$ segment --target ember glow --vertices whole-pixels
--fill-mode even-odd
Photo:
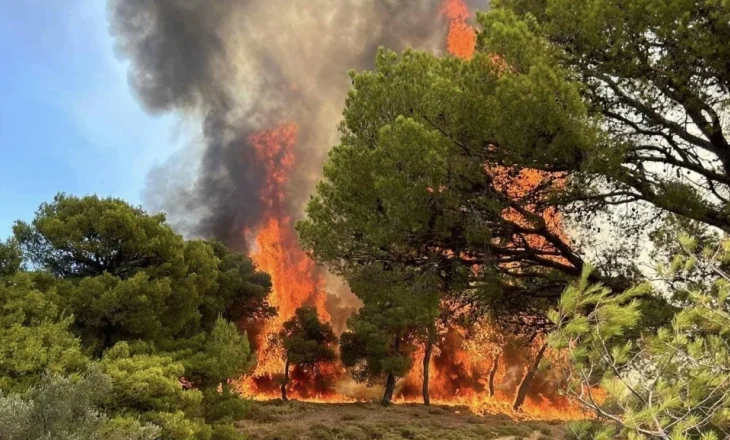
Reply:
[[[273,338],[300,305],[315,304],[322,320],[330,321],[331,317],[326,308],[327,292],[324,272],[313,263],[298,244],[291,214],[290,197],[291,174],[297,165],[296,148],[299,131],[296,123],[284,123],[256,132],[247,139],[255,154],[255,159],[267,177],[259,195],[263,210],[256,226],[242,231],[250,248],[250,254],[259,269],[272,275],[271,303],[279,314],[253,333],[258,355],[258,364],[253,374],[240,380],[238,385],[245,394],[259,400],[279,398],[279,386],[284,367],[284,354],[273,343]],[[557,393],[558,378],[542,372],[535,378],[521,411],[512,410],[515,392],[543,342],[539,340],[527,345],[508,344],[508,336],[500,333],[487,323],[480,323],[476,331],[468,336],[463,330],[442,328],[429,365],[430,377],[429,384],[432,404],[467,407],[475,413],[502,413],[517,419],[537,419],[564,420],[585,418],[585,414]],[[354,383],[340,365],[322,365],[310,371],[292,371],[288,392],[291,398],[322,403],[341,403],[372,399],[380,392]],[[467,23],[473,15],[463,0],[445,0],[438,12],[449,21],[446,46],[449,54],[469,60],[475,52],[476,30]],[[420,402],[423,376],[423,350],[415,356],[413,369],[397,386],[394,402],[399,403]],[[514,180],[502,179],[513,196],[542,182],[543,175],[525,174]],[[556,213],[548,213],[546,217],[551,224],[551,229],[561,230],[561,220]],[[556,356],[548,350],[547,357]],[[499,176],[499,170],[489,170]]]
[[[504,193],[512,200],[522,200],[525,207],[530,213],[540,215],[544,221],[549,232],[560,238],[563,242],[570,242],[565,232],[564,219],[561,213],[553,206],[542,209],[537,208],[536,203],[544,200],[529,200],[537,188],[547,188],[560,189],[565,183],[565,176],[559,173],[552,173],[531,169],[523,169],[516,173],[505,167],[488,167],[488,171],[494,178],[496,189]],[[521,237],[530,248],[547,252],[556,250],[543,236],[536,234],[521,234]],[[513,208],[508,208],[503,213],[503,218],[523,227],[531,227],[531,221]],[[546,255],[545,258],[564,264],[569,264],[564,258],[554,255]]]

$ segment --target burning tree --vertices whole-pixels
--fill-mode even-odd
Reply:
[[[657,217],[670,213],[730,232],[730,218],[726,209],[730,193],[730,146],[725,115],[730,94],[730,72],[726,61],[730,56],[726,42],[730,32],[728,4],[709,1],[649,2],[630,0],[569,1],[555,0],[532,2],[505,0],[479,19],[483,29],[479,37],[480,48],[495,53],[522,72],[551,65],[564,67],[579,88],[588,111],[604,132],[591,149],[566,145],[564,167],[573,171],[574,183],[561,202],[583,218],[587,224],[595,223],[596,215],[607,210],[622,213],[608,218],[618,225],[623,236],[655,227]],[[528,155],[527,160],[538,160],[540,156]]]
[[[129,83],[146,111],[178,114],[199,126],[201,136],[195,140],[197,153],[176,155],[151,173],[145,193],[146,206],[167,212],[178,230],[194,236],[213,237],[238,250],[249,254],[261,270],[271,274],[273,287],[270,301],[279,314],[250,335],[260,357],[250,390],[260,395],[272,392],[273,376],[283,370],[283,358],[268,356],[267,344],[300,305],[314,302],[324,320],[328,298],[325,286],[326,273],[311,262],[299,247],[293,225],[317,179],[328,148],[337,141],[336,120],[349,84],[347,69],[372,64],[377,47],[383,44],[397,48],[409,46],[436,49],[445,31],[440,0],[425,0],[414,2],[379,0],[374,2],[314,0],[299,4],[285,0],[159,1],[137,0],[109,0],[110,28],[120,54],[129,59]],[[443,14],[467,27],[463,3],[460,10],[445,8]],[[335,321],[344,322],[357,301],[350,296],[352,307],[336,309]],[[353,16],[360,17],[356,26],[342,27],[343,20]]]
[[[319,261],[345,276],[373,260],[439,274],[444,280],[455,272],[464,280],[459,287],[442,291],[453,304],[493,308],[499,298],[547,300],[543,305],[556,301],[568,282],[581,274],[589,236],[568,237],[565,231],[565,212],[585,214],[593,209],[646,201],[661,209],[726,229],[723,207],[728,196],[723,160],[726,142],[719,114],[726,91],[707,92],[723,84],[725,72],[710,62],[699,72],[683,56],[689,52],[700,58],[711,52],[724,54],[708,34],[702,34],[702,48],[693,46],[685,33],[679,41],[687,50],[672,50],[672,17],[651,11],[635,21],[628,9],[615,14],[598,14],[596,21],[571,21],[571,8],[559,1],[535,4],[506,1],[480,19],[479,48],[468,61],[406,51],[401,55],[385,51],[378,56],[375,72],[355,73],[341,128],[343,136],[325,168],[325,179],[309,205],[308,218],[298,226],[303,241]],[[628,286],[629,258],[618,266],[603,263],[589,276],[617,292]],[[601,54],[609,47],[615,53],[627,50],[650,65],[655,61],[677,69],[679,77]],[[686,12],[686,30],[702,23],[700,7],[671,5]],[[701,135],[693,135],[680,123],[661,116],[669,109],[687,118]],[[611,42],[593,38],[589,29],[616,34]],[[656,29],[664,30],[655,38],[667,44],[656,49],[646,37]],[[617,29],[631,29],[637,39],[618,33]],[[714,5],[707,7],[721,16],[726,13]],[[725,32],[726,26],[713,19],[718,31]],[[653,164],[660,164],[674,173],[663,173]],[[536,354],[538,361],[547,348],[543,344]],[[546,27],[535,26],[534,20],[545,20]],[[600,112],[610,121],[593,117]],[[584,82],[576,82],[573,68]],[[552,42],[566,52],[555,51]]]
[[[566,143],[589,146],[594,139],[592,130],[579,122],[585,116],[577,90],[567,83],[536,74],[529,78],[534,96],[559,93],[561,98],[521,103],[542,130],[528,130],[510,125],[510,116],[502,108],[514,108],[517,94],[506,91],[517,79],[501,74],[502,66],[487,55],[477,54],[469,63],[454,58],[440,59],[428,54],[408,51],[400,55],[385,50],[378,55],[376,72],[364,72],[353,76],[353,86],[344,114],[341,144],[334,148],[324,171],[324,179],[307,207],[307,218],[297,226],[303,243],[318,260],[342,275],[368,261],[384,261],[461,276],[474,289],[484,288],[488,293],[558,298],[567,278],[579,275],[584,263],[562,231],[559,216],[551,202],[567,175],[557,171],[550,173],[514,163],[514,155],[528,149],[541,152],[544,163],[558,162]],[[509,163],[510,169],[494,168]]]
[[[350,279],[353,289],[363,301],[364,306],[348,320],[347,330],[341,337],[341,354],[344,365],[352,369],[353,376],[356,380],[373,384],[384,384],[385,389],[382,402],[385,406],[392,401],[397,379],[405,376],[413,365],[413,355],[424,340],[431,340],[432,336],[430,328],[435,321],[438,310],[438,294],[428,275],[409,281],[409,274],[396,270],[385,271],[375,265],[362,270],[356,277]],[[424,396],[427,400],[427,388],[424,388]]]
[[[546,305],[558,298],[567,281],[579,274],[584,263],[563,231],[562,218],[551,199],[562,190],[568,175],[559,170],[560,150],[578,143],[588,148],[595,136],[590,126],[579,123],[585,116],[577,89],[553,75],[532,74],[528,79],[518,79],[531,88],[534,101],[521,103],[541,131],[512,126],[510,113],[501,108],[515,109],[515,76],[504,74],[504,65],[487,54],[476,53],[471,61],[407,51],[400,55],[384,50],[377,56],[376,71],[353,74],[353,85],[344,113],[341,144],[334,148],[324,170],[324,179],[308,205],[307,218],[298,224],[301,241],[318,261],[349,281],[365,266],[376,264],[385,269],[402,268],[412,276],[435,276],[440,297],[449,307],[466,308],[473,315],[484,313],[504,298],[517,305],[536,300]],[[556,164],[549,172],[516,162],[516,155],[528,149],[544,152],[543,163]],[[557,92],[560,99],[542,100],[536,96],[553,96]]]
[[[315,303],[323,320],[327,307],[323,273],[300,250],[292,227],[320,169],[326,150],[337,140],[334,121],[349,84],[345,69],[371,65],[377,45],[420,47],[436,50],[444,33],[444,17],[449,23],[446,49],[454,55],[467,58],[474,54],[477,31],[467,23],[472,16],[464,0],[431,0],[415,2],[377,1],[371,4],[357,1],[332,2],[320,0],[294,6],[290,2],[222,1],[213,4],[200,0],[188,2],[109,1],[112,30],[121,53],[130,58],[130,82],[145,109],[155,112],[174,112],[200,116],[203,152],[194,185],[186,176],[178,186],[180,160],[172,160],[153,173],[146,201],[170,214],[180,229],[197,236],[211,236],[251,255],[259,269],[271,274],[273,287],[270,302],[280,313],[250,334],[260,359],[248,390],[260,396],[274,392],[272,378],[283,369],[284,359],[265,346],[301,304]],[[339,26],[343,14],[360,16],[362,25],[349,27],[345,38]],[[426,355],[433,351],[433,331],[424,343]],[[430,266],[429,271],[442,271],[449,264],[444,258],[438,268]],[[336,309],[340,323],[351,309]],[[424,378],[428,377],[429,358],[425,355]],[[453,281],[447,291],[456,292],[461,290]],[[460,280],[469,277],[448,269]],[[285,33],[273,31],[282,28],[291,30]],[[302,20],[301,11],[306,11],[307,20]],[[486,0],[468,2],[486,4]]]
[[[288,400],[286,391],[290,380],[290,366],[305,369],[316,370],[321,364],[333,362],[336,358],[334,347],[337,341],[331,326],[327,323],[321,322],[316,308],[312,306],[302,306],[296,310],[294,317],[284,323],[278,335],[278,342],[283,348],[285,357],[284,372],[281,388],[281,396],[284,401]]]
[[[494,2],[494,11],[480,17],[481,32],[467,24],[470,13],[463,0],[404,2],[313,1],[295,7],[283,0],[266,7],[261,2],[111,1],[112,28],[121,52],[131,57],[130,80],[146,109],[200,115],[205,151],[195,188],[169,191],[167,178],[153,180],[166,191],[163,206],[188,221],[189,232],[220,238],[250,253],[259,267],[273,274],[272,304],[280,310],[255,339],[263,346],[302,303],[315,302],[323,319],[325,311],[324,277],[298,246],[292,227],[326,150],[336,139],[332,123],[347,86],[344,67],[370,65],[370,50],[382,42],[428,47],[439,12],[450,21],[447,50],[457,57],[442,59],[422,53],[380,54],[375,72],[355,74],[342,128],[342,144],[333,152],[306,221],[299,227],[305,246],[320,261],[348,280],[369,263],[438,277],[444,326],[453,307],[477,316],[507,299],[520,306],[531,300],[554,303],[570,279],[580,276],[585,254],[578,242],[591,238],[566,234],[565,210],[586,214],[595,207],[630,206],[637,200],[727,229],[727,141],[721,116],[727,100],[726,44],[727,8],[716,2],[684,2],[584,1],[574,7],[565,0]],[[340,14],[354,12],[379,26],[351,26],[345,38],[336,38]],[[269,379],[282,369],[284,360],[262,352],[257,376]],[[590,276],[619,291],[628,284],[605,264]],[[424,378],[428,376],[436,323],[428,322],[424,348]],[[326,10],[333,20],[300,20],[302,7],[311,18]],[[659,173],[654,166],[667,167],[671,173]]]

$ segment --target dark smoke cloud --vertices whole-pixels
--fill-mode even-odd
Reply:
[[[130,84],[145,107],[153,112],[192,108],[200,105],[217,106],[216,99],[224,98],[218,89],[218,81],[230,73],[225,71],[232,66],[226,64],[226,52],[225,37],[221,32],[220,25],[233,8],[243,7],[246,2],[240,1],[135,0],[111,0],[109,5],[112,16],[110,29],[116,40],[118,50],[132,60],[129,76]]]
[[[245,227],[255,227],[260,213],[258,194],[265,175],[252,156],[247,139],[252,132],[286,121],[298,122],[300,129],[297,155],[299,162],[291,184],[291,211],[297,215],[317,176],[326,151],[336,142],[336,127],[348,85],[347,70],[371,68],[377,47],[382,45],[396,49],[407,47],[440,49],[446,27],[438,12],[441,0],[145,0],[109,0],[110,27],[120,54],[130,60],[129,81],[140,101],[150,112],[172,112],[190,115],[201,121],[202,140],[183,153],[175,156],[150,174],[145,200],[149,208],[167,212],[171,221],[185,234],[222,239],[232,245],[243,246],[240,232]],[[196,175],[179,172],[191,161],[197,161]],[[202,147],[202,153],[192,153]]]
[[[348,70],[372,68],[377,47],[384,46],[398,50],[408,47],[442,51],[447,27],[438,10],[443,0],[108,0],[110,27],[119,55],[130,61],[129,82],[143,107],[153,113],[172,113],[199,124],[200,138],[150,172],[143,199],[148,209],[166,212],[174,228],[189,237],[216,238],[242,251],[247,249],[242,230],[258,226],[263,208],[259,196],[266,173],[256,160],[248,139],[252,133],[285,122],[298,123],[297,164],[289,185],[287,213],[297,217],[320,174],[326,153],[337,141],[337,127],[349,85]],[[357,299],[350,298],[336,308],[357,308]],[[471,6],[484,6],[484,0],[474,0]]]

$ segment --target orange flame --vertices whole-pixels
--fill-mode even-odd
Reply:
[[[472,14],[470,10],[463,0],[445,0],[441,8],[441,14],[445,16],[450,21],[447,42],[447,48],[448,52],[457,57],[468,59],[472,57],[475,51],[476,45],[476,30],[466,22]]]
[[[499,412],[519,418],[558,419],[566,420],[586,418],[585,412],[567,398],[559,395],[557,387],[562,379],[543,372],[537,375],[530,388],[529,393],[520,413],[515,413],[511,404],[520,381],[543,341],[535,341],[529,346],[519,346],[506,349],[508,336],[483,321],[477,325],[476,337],[470,337],[455,329],[441,329],[443,336],[429,364],[430,377],[429,389],[434,401],[468,406],[473,412]],[[466,22],[473,15],[463,0],[444,0],[440,12],[450,20],[447,49],[450,54],[463,59],[472,59],[476,49],[476,30]],[[565,180],[548,173],[535,170],[521,170],[518,174],[507,168],[487,165],[486,169],[494,178],[498,190],[503,192],[511,199],[521,199],[547,182],[549,186],[560,187]],[[423,365],[417,364],[405,380],[406,384],[400,397],[401,401],[416,401],[420,399],[420,388],[422,383]],[[541,212],[535,212],[534,201],[526,204],[526,208],[544,219],[550,231],[565,240],[562,215],[551,207]],[[508,209],[503,212],[504,218],[525,227],[529,220],[513,209]],[[543,237],[536,235],[524,237],[531,247],[548,250],[550,246]],[[494,375],[494,396],[490,396],[488,391],[490,372]],[[492,58],[504,69],[508,68],[495,54]],[[549,352],[548,356],[558,358],[559,354]]]
[[[531,385],[525,402],[519,411],[515,411],[512,406],[516,392],[522,378],[545,340],[537,340],[526,346],[483,320],[475,324],[473,331],[468,334],[461,328],[439,329],[441,335],[429,364],[429,390],[432,402],[437,404],[468,407],[474,414],[504,414],[514,419],[525,420],[578,420],[587,418],[587,413],[567,397],[560,395],[559,387],[563,382],[560,372],[539,371]],[[417,362],[404,380],[395,401],[399,403],[421,403],[421,389],[423,381],[423,367],[421,362]],[[545,356],[555,363],[564,362],[559,353],[549,350]],[[493,386],[494,396],[490,395],[489,380],[496,359]],[[418,360],[423,359],[424,350],[422,348],[414,357]]]
[[[283,124],[275,128],[261,131],[251,136],[249,141],[266,173],[267,181],[259,196],[265,208],[257,227],[244,232],[252,246],[251,256],[259,269],[271,274],[273,287],[270,301],[279,313],[257,332],[258,364],[253,374],[237,384],[247,396],[261,400],[278,397],[277,379],[284,370],[284,353],[270,342],[299,306],[307,303],[316,305],[322,319],[329,322],[330,317],[325,308],[325,284],[322,274],[299,246],[287,204],[287,187],[290,175],[296,164],[294,150],[297,140],[298,128],[296,124]],[[440,329],[441,339],[436,345],[429,365],[431,401],[436,404],[467,407],[475,413],[501,413],[517,419],[566,420],[582,419],[587,416],[576,406],[556,392],[556,382],[561,380],[543,372],[536,376],[522,410],[515,413],[511,404],[520,379],[536,354],[540,341],[528,346],[510,346],[507,342],[508,336],[483,322],[478,324],[475,335],[467,335],[460,329]],[[340,378],[338,385],[349,384],[339,365],[325,365],[314,371],[292,372],[289,394],[300,400],[331,403],[354,402],[368,397],[348,392],[338,393],[332,385],[332,380]],[[466,59],[473,58],[476,46],[476,30],[466,22],[473,15],[463,0],[445,0],[439,12],[449,20],[447,48],[452,55]],[[511,197],[517,197],[541,184],[546,175],[526,170],[514,179],[504,168],[490,167],[489,171]],[[400,382],[395,403],[420,402],[423,371],[422,350],[414,356],[415,366],[406,378]],[[562,219],[558,213],[550,211],[541,214],[549,223],[551,231],[562,232]],[[494,396],[490,396],[487,387],[496,355],[500,355],[498,366],[494,371]],[[515,212],[505,211],[505,218],[519,223],[525,221]],[[526,237],[533,247],[538,238]],[[546,356],[559,356],[549,352]]]
[[[543,209],[537,209],[535,202],[541,202],[545,200],[524,200],[540,187],[554,189],[559,189],[565,186],[565,176],[558,173],[553,173],[532,169],[523,169],[516,173],[509,168],[498,166],[487,166],[487,170],[494,178],[496,189],[506,194],[510,200],[521,200],[524,207],[529,213],[539,216],[544,220],[548,231],[564,242],[569,243],[569,238],[565,233],[563,216],[555,207],[549,205]],[[554,245],[550,244],[541,234],[520,234],[530,247],[536,250],[548,252],[555,251]],[[523,214],[512,208],[503,210],[503,218],[520,226],[530,228],[532,221]],[[558,255],[546,255],[544,258],[568,265],[568,261]],[[546,197],[542,193],[538,192],[537,197]]]
[[[276,128],[256,133],[249,138],[257,159],[266,172],[267,180],[259,196],[265,208],[257,231],[248,230],[244,231],[248,239],[255,244],[250,255],[258,268],[271,275],[272,283],[271,305],[276,308],[278,315],[266,323],[259,335],[259,358],[255,372],[248,382],[248,388],[257,393],[261,387],[274,387],[274,378],[284,371],[284,355],[271,341],[286,321],[294,315],[297,308],[305,304],[316,305],[321,319],[328,321],[330,317],[325,308],[325,282],[320,272],[299,245],[293,226],[292,218],[287,214],[287,186],[290,174],[295,165],[294,147],[297,141],[298,127],[294,124],[284,124]]]
[[[476,49],[476,30],[466,22],[473,15],[464,0],[445,0],[441,7],[441,14],[445,16],[450,20],[449,31],[447,39],[447,49],[450,54],[463,59],[472,59]],[[521,170],[515,177],[509,168],[494,166],[487,166],[488,171],[494,176],[499,190],[504,191],[511,199],[518,199],[537,188],[553,176],[549,173],[535,170]],[[566,240],[563,228],[563,219],[560,213],[553,208],[548,208],[543,212],[533,212],[542,216],[546,223],[549,231],[562,239]],[[503,214],[505,219],[516,223],[521,226],[527,226],[529,222],[524,216],[512,209],[506,209]],[[536,235],[531,235],[523,238],[535,249],[550,250],[550,246],[543,237]],[[491,58],[503,69],[507,68],[506,64],[496,55]],[[564,179],[553,179],[552,185],[557,188],[564,183]],[[547,258],[564,262],[561,258],[549,256]],[[528,203],[527,209],[532,211],[534,206]]]

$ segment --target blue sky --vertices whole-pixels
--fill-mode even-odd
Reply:
[[[177,124],[173,118],[147,115],[134,98],[126,80],[126,63],[116,57],[109,32],[104,0],[24,0],[4,2],[0,16],[0,143],[0,240],[8,237],[15,219],[29,220],[41,202],[49,200],[59,191],[78,195],[93,194],[118,196],[139,205],[147,171],[155,164],[163,161],[178,147],[172,136]]]

